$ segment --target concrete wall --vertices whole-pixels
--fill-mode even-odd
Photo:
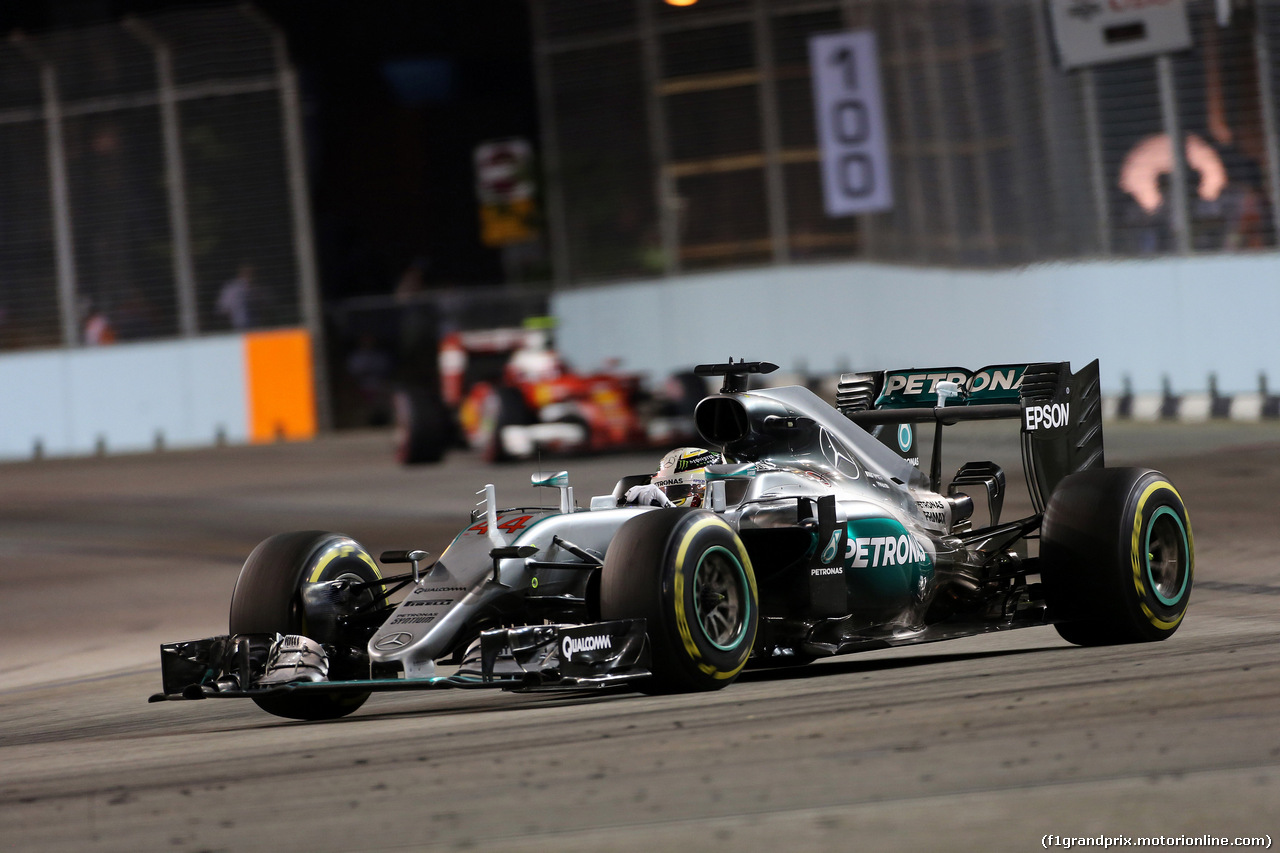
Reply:
[[[62,456],[212,445],[220,441],[239,443],[313,437],[316,426],[310,340],[305,331],[292,329],[173,341],[120,344],[90,348],[17,353],[0,357],[0,459],[27,459],[37,455]]]
[[[1099,357],[1104,393],[1118,394],[1127,375],[1135,392],[1158,392],[1167,374],[1175,391],[1204,391],[1209,373],[1216,373],[1222,393],[1256,392],[1259,372],[1267,372],[1273,393],[1280,382],[1280,254],[1263,254],[1039,265],[1013,270],[970,271],[860,263],[780,267],[694,275],[560,292],[553,297],[553,312],[559,319],[558,344],[573,364],[586,370],[609,358],[621,358],[623,368],[646,371],[655,378],[699,362],[726,361],[729,357],[773,361],[786,370],[806,369],[810,372],[948,365],[976,368],[991,363],[1070,360],[1075,368]]]

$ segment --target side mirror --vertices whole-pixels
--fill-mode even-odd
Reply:
[[[569,484],[568,471],[561,471],[550,475],[536,473],[531,476],[531,484],[536,487],[551,487],[560,489],[560,512],[568,514],[574,511],[573,489]]]

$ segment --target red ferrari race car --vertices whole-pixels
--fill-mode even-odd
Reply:
[[[588,374],[574,372],[555,351],[546,327],[451,333],[442,340],[440,350],[441,396],[401,393],[396,400],[397,457],[405,464],[439,461],[446,447],[459,442],[481,452],[488,461],[498,462],[532,458],[540,454],[575,454],[678,444],[694,436],[693,408],[708,393],[705,380],[691,372],[672,375],[655,393],[646,388],[640,375],[608,369]]]

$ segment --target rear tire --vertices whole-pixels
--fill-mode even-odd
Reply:
[[[1164,640],[1178,630],[1188,605],[1194,576],[1194,543],[1185,505],[1175,488],[1161,472],[1136,467],[1082,471],[1064,478],[1052,494],[1044,515],[1041,537],[1041,574],[1050,615],[1061,637],[1080,646]]]
[[[749,555],[735,531],[714,513],[686,508],[652,510],[625,523],[616,534],[605,556],[600,588],[601,615],[604,620],[645,617],[652,654],[654,676],[641,686],[649,692],[688,692],[718,689],[730,684],[745,666],[756,639],[758,619],[758,594]]]
[[[317,531],[303,531],[275,535],[261,542],[247,558],[235,585],[230,609],[229,628],[232,634],[301,634],[322,644],[335,645],[364,641],[363,637],[346,637],[331,619],[309,625],[301,593],[303,584],[346,578],[361,581],[379,580],[381,576],[371,556],[355,541],[339,534]],[[305,693],[253,697],[253,701],[268,713],[292,719],[317,720],[338,718],[354,712],[368,699],[370,693],[318,692],[309,691]],[[337,673],[339,678],[354,677],[352,673]]]
[[[393,396],[395,454],[398,462],[404,465],[438,463],[455,438],[452,416],[444,401],[438,395],[422,390],[401,390],[396,391]]]

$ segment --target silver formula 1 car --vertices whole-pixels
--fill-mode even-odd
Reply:
[[[491,485],[469,523],[434,561],[422,550],[383,553],[379,562],[409,567],[388,575],[360,544],[339,534],[311,531],[273,535],[249,554],[232,595],[228,635],[162,646],[163,700],[247,696],[271,714],[300,719],[333,718],[353,712],[375,691],[434,688],[579,689],[626,683],[648,692],[700,691],[727,686],[745,666],[793,666],[826,656],[1051,623],[1066,640],[1083,645],[1161,640],[1175,632],[1188,606],[1193,576],[1193,539],[1186,509],[1174,485],[1156,470],[1104,467],[1097,361],[1074,373],[1063,363],[844,374],[834,407],[801,386],[747,391],[750,376],[776,369],[766,362],[731,362],[697,367],[699,374],[724,377],[722,390],[698,403],[695,417],[700,436],[725,459],[707,469],[703,505],[693,509],[620,506],[629,487],[648,483],[649,474],[622,478],[614,492],[579,506],[564,472],[534,482],[559,491],[553,507],[501,508]],[[960,421],[1017,419],[1032,514],[1008,521],[1002,518],[1007,477],[998,465],[984,460],[964,463],[944,488],[940,469],[943,427]],[[916,446],[916,425],[934,424],[931,462],[922,472]]]

